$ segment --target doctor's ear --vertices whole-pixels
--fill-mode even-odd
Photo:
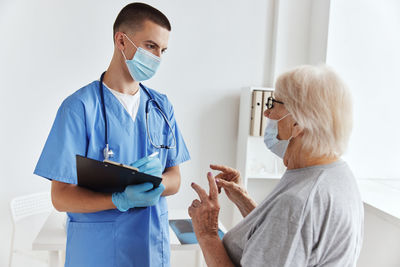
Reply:
[[[116,47],[120,50],[124,50],[125,46],[125,42],[124,33],[120,32],[116,32],[114,36],[114,43]]]
[[[298,136],[303,134],[304,130],[304,128],[302,127],[296,122],[293,127],[292,133],[292,137],[294,138]]]

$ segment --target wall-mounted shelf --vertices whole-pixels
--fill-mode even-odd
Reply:
[[[248,182],[252,180],[269,179],[280,179],[280,178],[286,169],[281,159],[268,150],[265,145],[263,140],[263,136],[250,136],[251,111],[252,101],[252,95],[253,91],[273,91],[273,88],[255,87],[250,87],[242,89],[240,100],[240,110],[238,128],[237,155],[237,168],[241,173],[244,185],[247,189]]]

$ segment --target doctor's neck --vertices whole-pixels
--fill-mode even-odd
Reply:
[[[130,74],[128,69],[125,64],[125,61],[120,58],[115,53],[106,72],[104,76],[104,80],[103,80],[107,87],[124,94],[135,95],[139,88],[139,82],[135,81]]]

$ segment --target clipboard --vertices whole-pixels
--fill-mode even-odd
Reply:
[[[99,161],[78,155],[76,155],[76,162],[78,186],[84,187],[94,191],[111,193],[124,191],[126,186],[149,182],[153,184],[154,188],[158,187],[162,180],[160,177],[158,177],[139,172],[137,168],[111,161]]]

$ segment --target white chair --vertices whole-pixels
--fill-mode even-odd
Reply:
[[[32,251],[32,242],[38,233],[45,221],[47,217],[53,209],[51,201],[51,197],[49,192],[42,192],[14,198],[10,203],[11,215],[13,223],[12,235],[9,262],[9,267],[12,266],[14,255],[16,253],[35,261],[47,262],[48,258],[47,254],[43,254]]]

